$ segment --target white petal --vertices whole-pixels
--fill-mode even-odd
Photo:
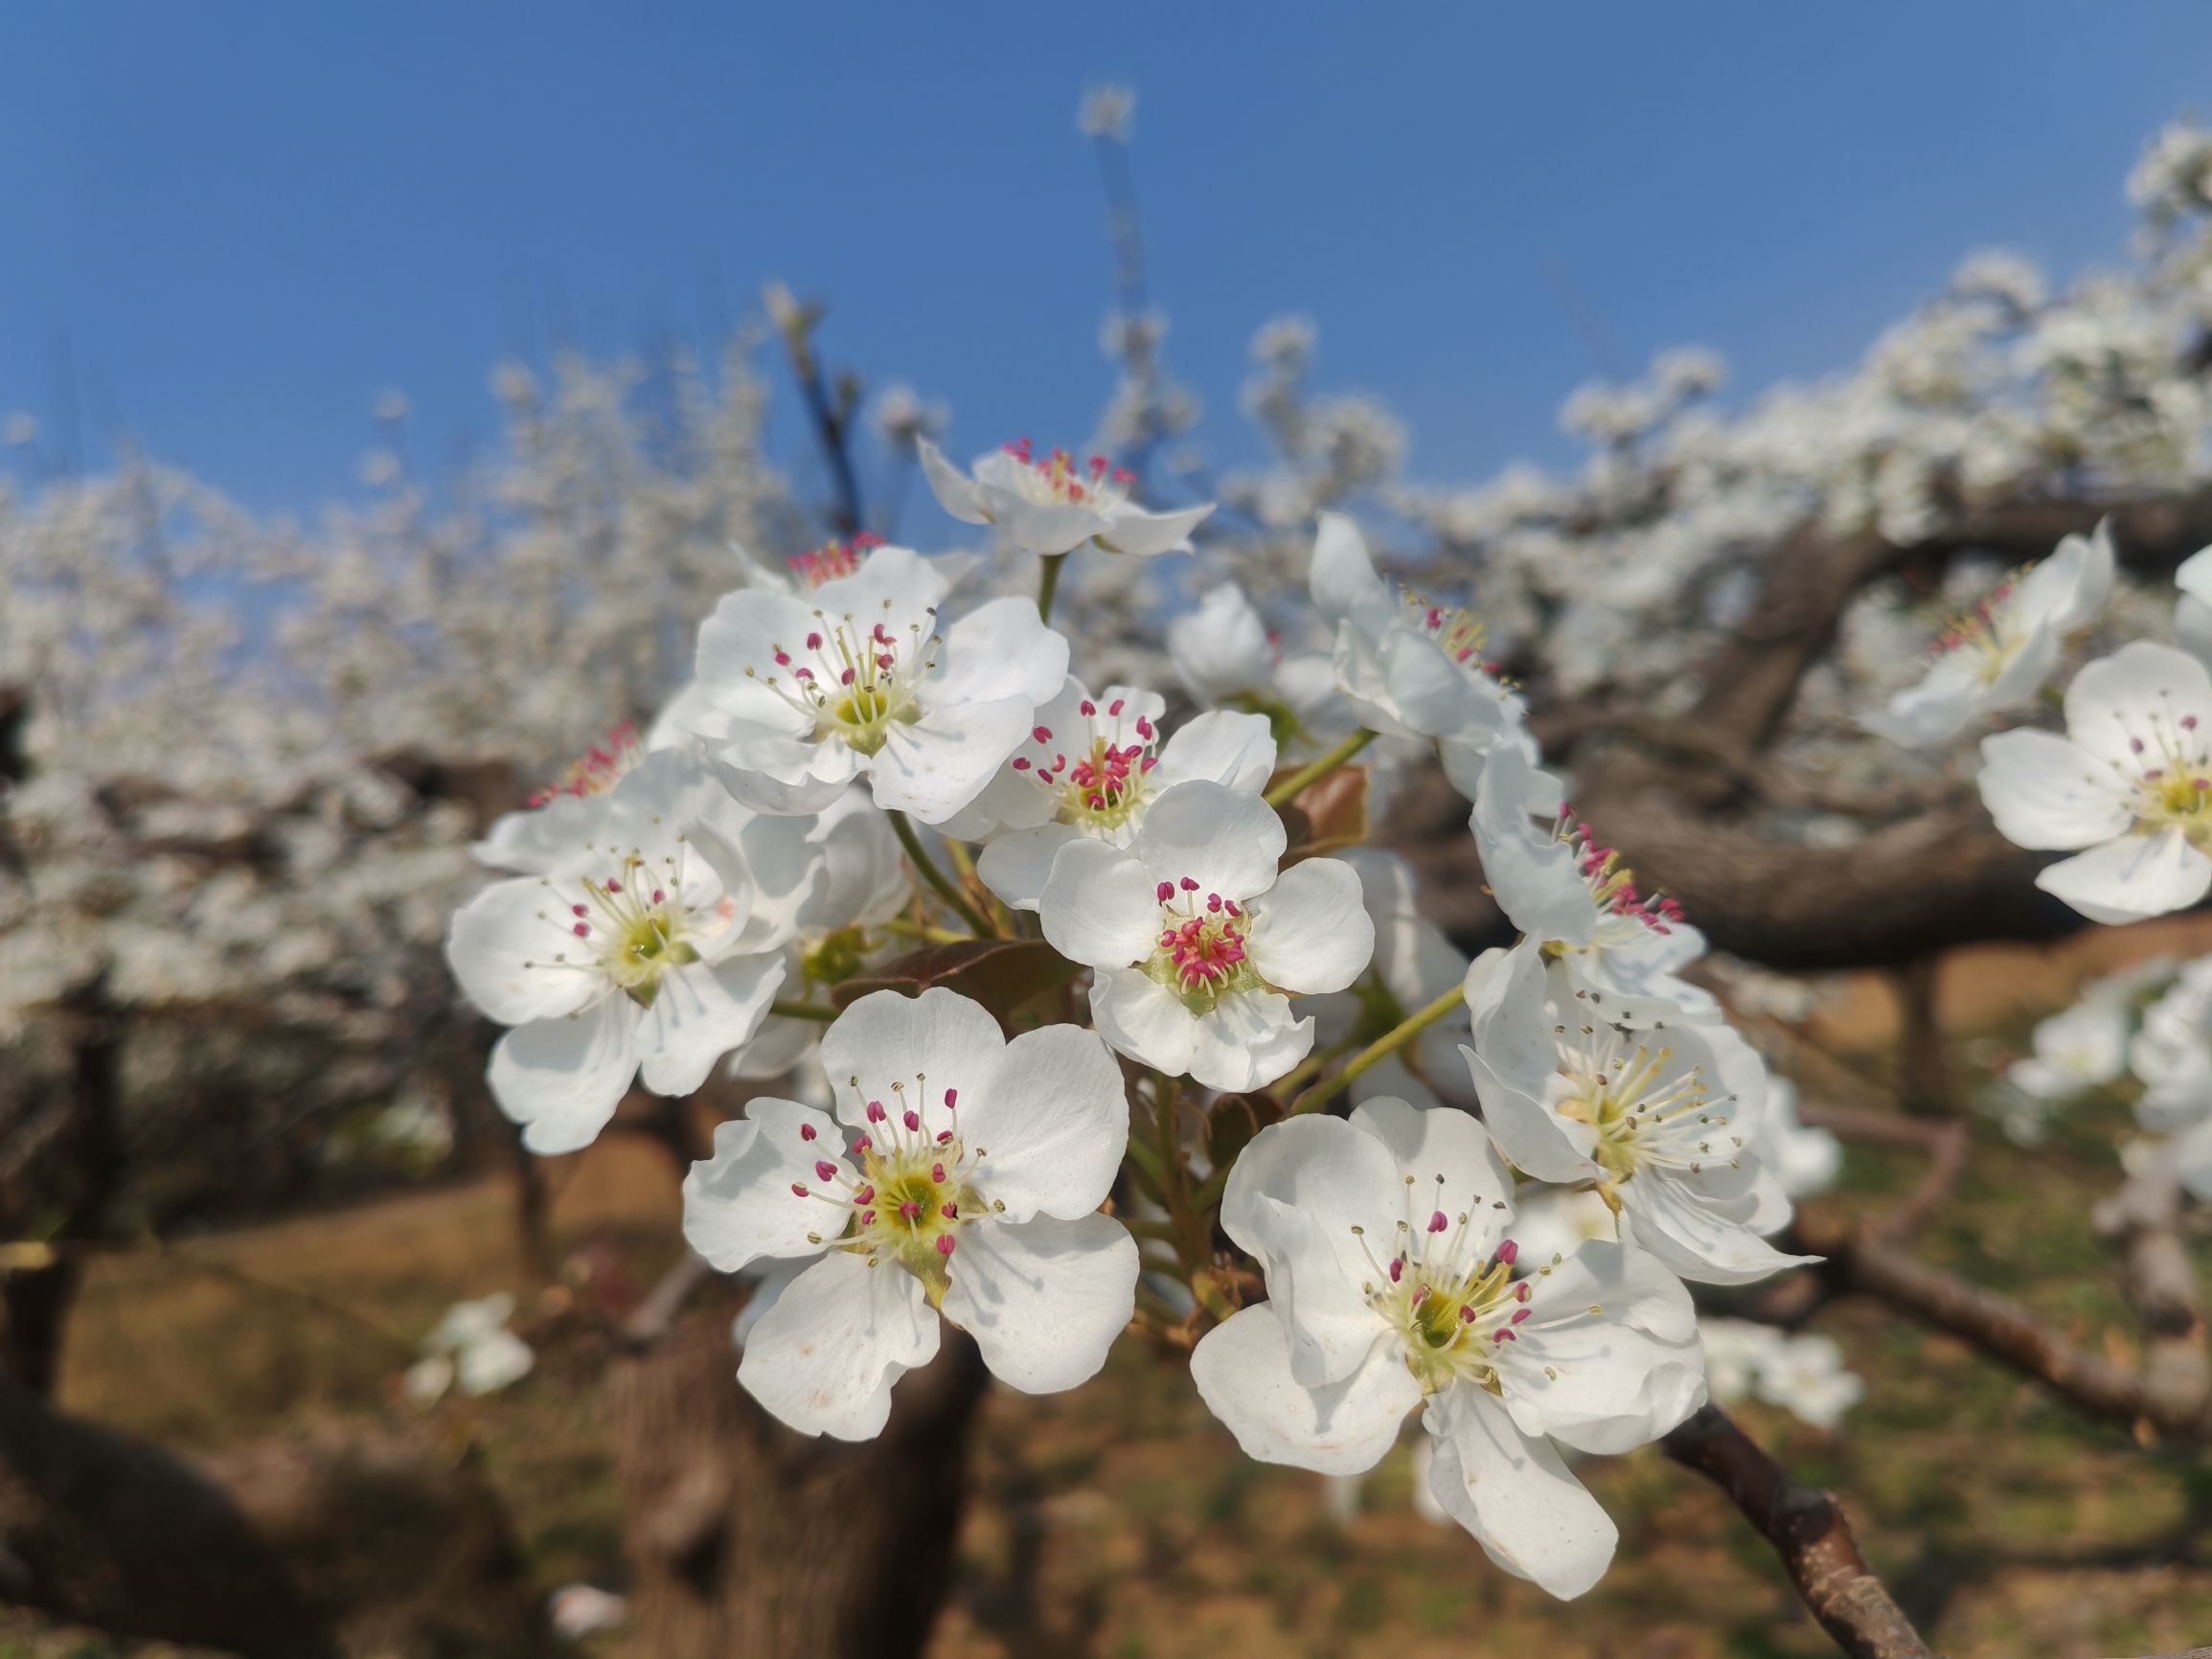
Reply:
[[[1347,515],[1325,511],[1319,517],[1309,583],[1314,606],[1326,623],[1335,624],[1350,620],[1372,639],[1395,620],[1397,608],[1385,585],[1376,572],[1357,527]]]
[[[2001,833],[2017,845],[2033,849],[2075,849],[2093,845],[2126,831],[2133,813],[2120,790],[2125,786],[2103,761],[2054,733],[2018,728],[1983,739],[1980,748],[1982,764],[1977,780],[1981,797]]]
[[[2161,733],[2178,736],[2177,723],[2193,718],[2199,731],[2212,727],[2212,680],[2203,664],[2181,649],[2137,639],[2109,656],[2089,663],[2077,673],[2064,697],[2068,739],[2091,754],[2133,771],[2140,765],[2131,740],[2141,740],[2155,753]]]
[[[1157,881],[1196,880],[1197,894],[1217,893],[1225,899],[1243,900],[1271,887],[1288,839],[1280,819],[1261,796],[1195,780],[1163,791],[1151,805],[1131,849]]]
[[[822,1040],[821,1059],[835,1095],[838,1119],[851,1127],[866,1130],[868,1102],[873,1099],[897,1111],[891,1083],[903,1083],[906,1105],[921,1112],[925,1132],[932,1135],[954,1125],[942,1102],[948,1086],[966,1098],[981,1092],[997,1070],[1006,1041],[995,1019],[979,1004],[949,989],[934,986],[913,999],[888,989],[859,997],[829,1028]]]
[[[1788,1267],[1819,1261],[1818,1257],[1787,1255],[1777,1251],[1745,1223],[1731,1218],[1703,1204],[1685,1184],[1660,1171],[1645,1170],[1617,1189],[1624,1207],[1622,1237],[1647,1251],[1676,1274],[1698,1283],[1727,1284],[1750,1284]]]
[[[1107,551],[1147,558],[1174,551],[1188,551],[1190,533],[1215,510],[1212,502],[1200,506],[1157,513],[1125,504],[1111,512],[1109,528],[1096,536],[1097,544]]]
[[[738,802],[759,812],[799,817],[825,810],[844,794],[853,778],[864,770],[864,760],[839,739],[815,742],[785,739],[760,739],[725,745],[709,757],[718,777]]]
[[[1098,1373],[1114,1339],[1129,1323],[1139,1264],[1136,1243],[1122,1223],[1093,1212],[1071,1218],[1041,1216],[1022,1224],[984,1221],[959,1229],[948,1267],[950,1284],[943,1302],[944,1313],[975,1339],[988,1367],[998,1379],[1026,1394],[1053,1393],[1075,1387]]]
[[[487,1073],[488,1085],[504,1114],[524,1126],[524,1145],[540,1155],[575,1150],[590,1144],[609,1120],[633,1079],[637,1065],[634,1036],[637,1008],[626,995],[610,994],[574,1015],[521,1024],[505,1034],[493,1050]]]
[[[637,1024],[641,1082],[653,1093],[674,1097],[689,1095],[703,1085],[718,1058],[746,1042],[758,1029],[785,977],[786,961],[780,954],[728,958],[713,965],[696,964],[663,974],[653,1002]]]
[[[1260,1260],[1272,1305],[1289,1342],[1293,1374],[1310,1388],[1342,1380],[1359,1369],[1383,1324],[1359,1288],[1376,1272],[1357,1227],[1385,1229],[1402,1213],[1404,1201],[1398,1167],[1388,1146],[1378,1135],[1334,1118],[1307,1114],[1268,1126],[1241,1154],[1226,1185],[1220,1217],[1231,1239]],[[1373,1239],[1374,1255],[1389,1254],[1387,1236]]]
[[[1023,1034],[1008,1044],[986,1078],[961,1098],[959,1119],[965,1145],[987,1149],[971,1177],[978,1192],[1007,1222],[1023,1222],[1038,1212],[1067,1219],[1094,1211],[1110,1190],[1127,1144],[1129,1112],[1120,1067],[1098,1033],[1061,1024]]]
[[[1163,791],[1180,783],[1196,779],[1214,782],[1231,789],[1256,793],[1263,789],[1276,763],[1277,750],[1269,721],[1264,716],[1222,710],[1198,715],[1176,732],[1161,749],[1150,782]]]
[[[1368,966],[1374,954],[1375,928],[1366,909],[1359,875],[1348,863],[1319,856],[1303,860],[1282,874],[1272,888],[1251,902],[1250,958],[1269,984],[1299,994],[1329,992],[1348,988]]]
[[[2109,924],[2124,923],[2189,908],[2201,899],[2212,885],[2212,860],[2190,844],[2181,829],[2170,828],[2154,835],[2129,834],[2048,867],[2038,875],[2036,886],[2057,897],[2092,920]]]
[[[732,1060],[728,1074],[733,1078],[758,1080],[782,1078],[816,1049],[823,1027],[813,1020],[770,1015],[763,1021],[755,1035]]]
[[[930,706],[991,701],[1011,696],[1023,697],[1033,705],[1045,703],[1061,690],[1067,674],[1069,648],[1067,640],[1041,622],[1034,600],[1011,596],[988,602],[950,626],[938,655],[940,667],[925,683],[925,697]]]
[[[722,719],[763,736],[778,733],[792,737],[810,731],[813,721],[766,687],[766,677],[776,671],[775,653],[801,645],[811,625],[811,604],[793,596],[757,588],[744,588],[725,595],[699,629],[696,656],[696,684],[701,695]]]
[[[1530,807],[1552,802],[1548,815],[1556,821],[1558,782],[1534,768],[1516,750],[1507,746],[1485,768],[1476,786],[1470,822],[1486,883],[1515,927],[1533,939],[1583,946],[1592,943],[1597,912],[1579,871],[1576,848],[1536,825]]]
[[[1514,1193],[1513,1177],[1494,1149],[1480,1122],[1469,1113],[1452,1107],[1419,1108],[1402,1100],[1380,1096],[1364,1102],[1348,1116],[1351,1125],[1379,1139],[1393,1156],[1401,1181],[1412,1176],[1423,1208],[1471,1216],[1469,1239],[1483,1257],[1491,1254],[1491,1244],[1509,1231]]]
[[[847,1441],[869,1440],[880,1433],[889,1414],[891,1386],[900,1375],[933,1359],[940,1342],[939,1322],[917,1278],[889,1261],[870,1268],[862,1256],[833,1250],[793,1281],[750,1331],[737,1377],[773,1416],[805,1435],[824,1434]]]
[[[1858,722],[1862,729],[1906,748],[1939,744],[1958,733],[1975,712],[1977,679],[1948,656],[1934,664],[1920,682],[1894,693],[1883,709],[1860,714]]]
[[[557,795],[540,807],[504,814],[495,821],[485,840],[470,844],[470,855],[489,868],[536,875],[546,874],[585,845],[599,840],[599,822],[604,814],[604,796]]]
[[[1213,1011],[1195,1021],[1189,1071],[1194,1079],[1210,1088],[1234,1091],[1262,1087],[1286,1074],[1310,1053],[1313,1042],[1313,1020],[1295,1016],[1287,997],[1272,991],[1241,991],[1220,997]]]
[[[452,917],[446,946],[447,962],[467,998],[492,1019],[510,1025],[563,1016],[581,1008],[607,986],[587,940],[576,939],[562,894],[536,877],[497,882],[481,892]],[[574,953],[577,963],[556,963],[555,956]]]
[[[693,848],[723,864],[717,846],[732,838],[752,881],[752,899],[741,929],[732,930],[727,948],[714,954],[760,954],[783,947],[796,937],[803,920],[818,917],[830,889],[831,872],[823,842],[816,837],[816,823],[797,817],[751,814],[731,803],[727,813],[744,820],[733,826],[726,816],[710,837],[703,824],[692,833]]]
[[[946,462],[934,444],[924,438],[917,438],[917,448],[925,477],[933,493],[946,511],[957,519],[971,524],[986,524],[990,520],[979,505],[974,486],[969,477]]]
[[[823,1248],[819,1240],[835,1239],[844,1229],[851,1206],[819,1177],[815,1165],[823,1160],[837,1165],[846,1181],[854,1177],[844,1158],[844,1136],[830,1115],[784,1099],[757,1098],[746,1104],[744,1118],[717,1125],[710,1159],[693,1164],[683,1183],[683,1232],[689,1245],[719,1272],[736,1272],[758,1259],[806,1257]],[[805,1138],[801,1129],[811,1127],[813,1139]],[[807,1187],[809,1195],[799,1195],[794,1187]]]
[[[1265,624],[1238,585],[1226,582],[1205,592],[1196,609],[1170,620],[1167,632],[1169,656],[1180,682],[1201,707],[1209,707],[1226,696],[1267,689],[1273,674],[1273,659]]]
[[[1501,1377],[1510,1413],[1526,1433],[1545,1433],[1585,1452],[1618,1454],[1653,1441],[1688,1418],[1705,1399],[1696,1312],[1688,1292],[1675,1276],[1645,1252],[1609,1241],[1585,1242],[1551,1272],[1532,1279],[1531,1319],[1518,1329],[1524,1340],[1501,1347]]]
[[[855,574],[822,583],[802,602],[810,617],[818,612],[833,616],[846,614],[881,623],[894,638],[927,637],[932,630],[934,611],[948,587],[945,568],[912,549],[894,545],[877,548]]]
[[[1101,966],[1096,972],[1089,998],[1096,1030],[1118,1052],[1173,1077],[1190,1071],[1199,1039],[1199,1022],[1174,993],[1136,968]]]
[[[1055,859],[1039,900],[1040,925],[1047,941],[1064,957],[1099,968],[1116,968],[1151,957],[1162,927],[1155,879],[1137,856],[1092,838],[1074,838],[1063,844]]]
[[[996,701],[960,704],[931,711],[919,725],[892,725],[883,747],[870,761],[873,799],[880,808],[904,811],[922,823],[939,824],[970,803],[987,785],[1027,731],[1032,708],[1026,697],[1011,696]]]
[[[1502,1568],[1569,1601],[1592,1587],[1609,1565],[1618,1535],[1610,1520],[1546,1441],[1522,1435],[1500,1402],[1479,1388],[1462,1383],[1430,1399],[1425,1419],[1437,1443],[1429,1479],[1433,1495]]]
[[[1356,1474],[1373,1467],[1394,1444],[1405,1415],[1421,1402],[1421,1391],[1388,1333],[1378,1333],[1364,1361],[1340,1382],[1309,1390],[1291,1375],[1288,1341],[1271,1304],[1242,1309],[1200,1340],[1190,1360],[1192,1377],[1207,1406],[1235,1436],[1243,1452],[1257,1461],[1304,1467],[1331,1474]]]
[[[1017,830],[999,836],[984,848],[976,863],[976,874],[995,896],[1012,908],[1038,912],[1059,851],[1080,837],[1080,831],[1066,825],[1049,824],[1038,828]],[[1152,936],[1149,925],[1145,931],[1148,943]],[[1142,878],[1142,866],[1135,866]]]
[[[1107,518],[1089,508],[1071,504],[1040,504],[1028,501],[1024,496],[979,480],[976,493],[979,504],[1016,545],[1028,551],[1048,556],[1064,554],[1108,529]]]
[[[1377,643],[1392,707],[1405,726],[1417,734],[1434,738],[1458,732],[1479,715],[1466,675],[1430,638],[1402,625],[1394,625]]]

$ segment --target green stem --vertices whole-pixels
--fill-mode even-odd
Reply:
[[[957,887],[952,883],[927,855],[905,813],[897,809],[887,809],[886,815],[916,871],[969,927],[976,938],[995,938],[995,932]]]
[[[1380,735],[1371,729],[1361,728],[1319,759],[1299,770],[1268,791],[1264,797],[1269,806],[1279,807],[1285,806],[1309,787],[1351,759]]]
[[[1040,580],[1038,603],[1040,619],[1049,624],[1061,568],[1068,555],[1063,554],[1042,556]]]
[[[839,1010],[825,1005],[779,1000],[771,1001],[770,1013],[777,1016],[826,1023],[832,1023],[839,1017]]]
[[[1464,989],[1458,985],[1381,1036],[1359,1053],[1342,1071],[1317,1083],[1301,1094],[1289,1109],[1291,1115],[1317,1110],[1351,1080],[1402,1047],[1413,1037],[1464,1003]]]

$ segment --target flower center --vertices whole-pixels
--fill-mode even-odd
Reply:
[[[1975,676],[1985,685],[1995,683],[2025,641],[2006,625],[2008,612],[2001,608],[2020,572],[2016,572],[1970,610],[1955,618],[1936,641],[1934,650],[1937,656],[1958,651],[1970,652]]]
[[[1179,883],[1160,882],[1155,893],[1161,908],[1162,929],[1153,953],[1144,966],[1145,974],[1175,992],[1193,1013],[1201,1016],[1213,1011],[1221,996],[1240,991],[1266,989],[1266,983],[1248,960],[1246,932],[1251,919],[1236,902],[1208,892],[1201,905],[1198,899],[1199,883],[1185,875]]]
[[[664,972],[701,960],[695,940],[702,935],[701,923],[685,903],[681,872],[673,855],[664,859],[664,869],[653,873],[634,851],[623,857],[618,875],[587,882],[560,915],[539,911],[539,918],[559,928],[572,942],[551,960],[566,965],[573,950],[588,952],[597,967],[643,1008],[652,1006]],[[724,894],[713,910],[725,924],[735,918],[735,903]]]
[[[1445,608],[1408,590],[1402,590],[1402,602],[1407,624],[1429,637],[1455,662],[1471,670],[1495,678],[1499,671],[1496,664],[1479,660],[1486,636],[1486,626],[1464,607]]]
[[[2153,762],[2141,771],[2135,787],[2134,814],[2139,824],[2153,831],[2178,827],[2200,850],[2212,846],[2212,760],[2198,733],[2199,721],[2193,714],[2172,721],[2154,711],[2149,717],[2152,739],[2130,737],[2130,752]]]
[[[854,1141],[851,1150],[862,1166],[856,1182],[844,1175],[835,1164],[822,1158],[814,1167],[821,1188],[793,1184],[799,1195],[839,1196],[849,1205],[849,1218],[832,1246],[867,1258],[871,1266],[894,1259],[922,1280],[932,1306],[938,1306],[949,1284],[948,1268],[959,1230],[985,1211],[985,1203],[969,1182],[988,1149],[968,1148],[958,1128],[956,1089],[946,1089],[943,1099],[950,1125],[931,1134],[919,1108],[926,1079],[918,1076],[912,1102],[901,1080],[891,1084],[891,1103],[871,1100],[867,1106],[868,1130]],[[811,1143],[815,1133],[811,1125],[801,1125],[800,1136]]]
[[[1512,1281],[1518,1249],[1510,1239],[1485,1259],[1470,1235],[1471,1213],[1463,1210],[1454,1219],[1439,1207],[1420,1220],[1414,1207],[1415,1178],[1404,1177],[1406,1216],[1397,1221],[1388,1258],[1379,1258],[1364,1227],[1352,1227],[1374,1274],[1360,1285],[1367,1305],[1400,1334],[1408,1369],[1428,1395],[1464,1380],[1498,1394],[1497,1354],[1506,1344],[1519,1340],[1516,1328],[1529,1318],[1530,1285]],[[1443,1200],[1443,1177],[1439,1175],[1437,1200]]]
[[[612,728],[602,744],[595,744],[568,766],[560,782],[532,795],[528,803],[531,807],[539,807],[560,795],[586,797],[604,793],[644,760],[644,750],[634,724],[627,720]]]
[[[1044,460],[1035,459],[1029,439],[1004,445],[1003,449],[1019,464],[1022,493],[1038,505],[1082,505],[1107,513],[1127,499],[1135,478],[1128,469],[1112,466],[1104,456],[1090,456],[1087,467],[1080,466],[1065,449],[1056,449]]]
[[[871,943],[864,928],[855,924],[829,933],[802,949],[802,975],[809,983],[831,986],[857,977],[862,969]]]
[[[1127,824],[1152,793],[1147,779],[1157,759],[1151,751],[1158,734],[1148,716],[1129,716],[1127,699],[1115,698],[1103,713],[1086,697],[1078,707],[1085,727],[1073,743],[1057,744],[1052,729],[1039,725],[1032,729],[1027,752],[1016,754],[1010,764],[1055,799],[1057,820],[1095,834],[1107,834]]]
[[[864,532],[844,542],[832,539],[817,549],[787,557],[787,566],[810,589],[820,587],[826,582],[856,574],[866,554],[884,543],[882,537]]]
[[[1642,1042],[1613,1027],[1584,1027],[1580,1045],[1562,1039],[1552,1104],[1561,1117],[1589,1125],[1598,1132],[1591,1155],[1605,1172],[1597,1189],[1617,1214],[1617,1188],[1646,1167],[1667,1167],[1700,1173],[1705,1163],[1719,1157],[1734,1165],[1743,1138],[1725,1134],[1730,1119],[1718,1110],[1733,1097],[1710,1098],[1700,1066],[1675,1067],[1673,1050]]]
[[[858,753],[872,756],[883,748],[893,725],[915,723],[922,716],[916,699],[919,684],[935,664],[933,653],[941,636],[924,633],[923,624],[912,624],[901,638],[880,619],[866,626],[850,612],[833,621],[819,609],[813,613],[816,625],[800,641],[772,643],[773,665],[762,673],[749,664],[743,670],[815,723],[817,739],[837,736]]]
[[[1559,837],[1577,845],[1577,867],[1598,913],[1633,920],[1663,935],[1671,931],[1670,924],[1682,921],[1682,912],[1676,900],[1655,894],[1648,898],[1640,897],[1630,869],[1621,863],[1617,851],[1598,846],[1586,826],[1579,824],[1562,808]]]

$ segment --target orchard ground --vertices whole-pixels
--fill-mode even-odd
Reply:
[[[1202,1407],[1185,1375],[1129,1337],[1094,1383],[1060,1398],[992,1392],[978,1427],[961,1575],[930,1659],[1142,1659],[1299,1653],[1423,1659],[1517,1651],[1666,1659],[1832,1653],[1765,1545],[1712,1489],[1648,1448],[1582,1470],[1624,1534],[1616,1566],[1588,1597],[1565,1605],[1494,1569],[1464,1533],[1427,1524],[1410,1508],[1412,1433],[1369,1479],[1351,1521],[1332,1519],[1319,1476],[1249,1463]],[[628,1307],[666,1266],[680,1216],[676,1170],[658,1142],[616,1132],[582,1153],[546,1161],[557,1272],[533,1271],[518,1231],[514,1185],[493,1179],[95,1261],[71,1327],[60,1400],[71,1411],[191,1450],[382,1420],[415,1423],[455,1458],[474,1458],[503,1494],[536,1582],[621,1585],[620,1518],[601,1377],[609,1348],[596,1309]],[[1751,1401],[1739,1419],[1799,1476],[1841,1490],[1876,1565],[1944,1653],[2057,1659],[2178,1649],[2212,1630],[2212,1557],[2198,1540],[2212,1511],[2212,1461],[2183,1450],[2153,1454],[2049,1401],[2034,1384],[1869,1304],[1843,1301],[1815,1316],[1870,1389],[1833,1436]],[[2026,1152],[1975,1115],[1973,1155],[1957,1194],[1916,1247],[1925,1258],[2017,1297],[2122,1362],[2133,1358],[2130,1320],[2088,1210],[2116,1180],[2115,1147],[2132,1128],[2125,1106],[2100,1098],[2064,1115],[2047,1146]],[[2083,978],[2150,955],[2212,950],[2212,918],[2094,931],[2052,950],[1980,946],[1945,962],[1937,1004],[1962,1102]],[[398,1387],[418,1339],[456,1299],[512,1290],[537,1368],[509,1392],[414,1413]],[[1795,1053],[1777,1057],[1813,1100],[1880,1106],[1899,1024],[1885,981],[1832,978]],[[1812,1203],[1874,1208],[1919,1177],[1917,1155],[1852,1146],[1837,1193]],[[9,1615],[0,1622],[0,1659],[156,1652]],[[2189,1215],[2200,1269],[2212,1269],[2212,1211]],[[594,1656],[626,1652],[620,1627],[582,1645]]]

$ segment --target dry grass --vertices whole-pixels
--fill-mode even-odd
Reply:
[[[1303,1653],[1401,1659],[1503,1653],[1753,1659],[1831,1652],[1760,1542],[1711,1490],[1651,1452],[1584,1466],[1624,1537],[1616,1568],[1588,1598],[1564,1606],[1494,1569],[1464,1534],[1428,1526],[1409,1509],[1410,1456],[1402,1444],[1367,1482],[1364,1511],[1343,1527],[1327,1517],[1317,1477],[1249,1464],[1208,1417],[1177,1369],[1125,1340],[1101,1380],[1063,1398],[992,1397],[977,1435],[975,1500],[962,1543],[962,1580],[932,1659],[1168,1659]],[[507,1395],[442,1405],[435,1422],[457,1455],[475,1455],[505,1492],[539,1581],[620,1583],[619,1524],[597,1375],[602,1353],[566,1287],[533,1278],[515,1240],[511,1192],[492,1182],[97,1262],[73,1327],[62,1394],[71,1409],[188,1447],[211,1447],[331,1418],[404,1412],[394,1386],[417,1338],[455,1298],[513,1291],[541,1344],[538,1371]],[[2212,1635],[2212,1565],[2194,1539],[2212,1505],[2212,1478],[2201,1460],[2087,1426],[1962,1346],[1853,1302],[1818,1316],[1872,1389],[1838,1435],[1825,1436],[1754,1406],[1741,1416],[1798,1474],[1842,1490],[1877,1563],[1956,1659],[2058,1659],[2173,1650]],[[2030,1155],[1982,1128],[1962,1192],[1920,1247],[1928,1258],[2033,1303],[2085,1339],[2125,1352],[2131,1325],[2086,1214],[2112,1175],[2126,1110],[2111,1102],[2079,1112],[2053,1145]],[[557,1170],[556,1232],[606,1283],[646,1283],[673,1250],[674,1177],[663,1152],[639,1139],[614,1138]],[[1943,983],[1949,1024],[1982,1027],[2005,1005],[2004,1041],[2110,956],[2091,962],[1983,952],[1953,965]],[[1830,1006],[1827,1037],[1866,1059],[1883,1037],[1881,993],[1858,984]],[[1876,1202],[1915,1176],[1910,1157],[1853,1149],[1843,1202]],[[98,1655],[106,1644],[17,1622],[0,1625],[0,1656]],[[2175,945],[2145,935],[2135,955]],[[619,1631],[592,1647],[619,1653]]]

